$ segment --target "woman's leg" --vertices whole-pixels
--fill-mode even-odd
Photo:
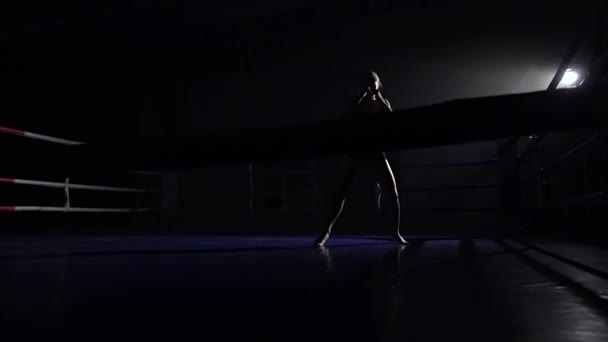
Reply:
[[[351,160],[347,164],[344,176],[340,181],[339,185],[335,194],[331,199],[328,214],[328,221],[325,226],[325,229],[319,237],[315,240],[315,244],[319,246],[323,246],[330,236],[333,227],[336,223],[343,210],[346,201],[346,197],[351,188],[356,171],[356,164]]]
[[[395,178],[389,162],[388,161],[384,153],[382,153],[381,158],[378,162],[377,169],[379,178],[382,182],[383,193],[390,202],[392,210],[394,229],[393,237],[399,242],[404,244],[407,243],[400,233],[401,213],[399,197],[399,193]]]

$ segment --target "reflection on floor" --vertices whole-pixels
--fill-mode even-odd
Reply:
[[[163,338],[174,340],[275,340],[458,341],[608,341],[608,251],[601,248],[566,242],[528,239],[481,239],[410,237],[411,244],[404,247],[381,237],[334,237],[325,248],[312,247],[312,237],[128,236],[5,239],[0,244],[0,324],[5,337],[10,332],[19,337],[14,340],[91,339]]]

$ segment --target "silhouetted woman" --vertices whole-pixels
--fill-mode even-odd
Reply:
[[[346,171],[339,185],[336,198],[332,199],[328,220],[324,231],[315,241],[316,245],[323,246],[330,236],[331,230],[336,223],[345,205],[346,197],[352,186],[356,172],[363,167],[368,166],[374,170],[378,178],[383,184],[382,188],[392,204],[394,223],[393,237],[400,243],[407,243],[400,234],[400,209],[398,189],[392,169],[383,151],[355,153],[347,156]],[[370,71],[363,76],[361,82],[361,95],[352,102],[347,111],[346,115],[351,117],[371,115],[392,112],[390,102],[381,95],[382,84],[376,72]]]

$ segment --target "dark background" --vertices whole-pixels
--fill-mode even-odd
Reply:
[[[273,126],[338,118],[348,102],[357,92],[360,72],[372,69],[379,73],[385,86],[384,94],[398,110],[459,98],[526,92],[546,89],[575,33],[597,14],[595,1],[396,1],[298,1],[247,2],[157,1],[23,1],[0,8],[0,82],[1,86],[0,125],[89,142],[197,135],[212,131]],[[40,231],[92,232],[91,224],[122,231],[188,231],[256,234],[318,232],[322,219],[321,210],[337,178],[338,157],[291,164],[251,165],[237,165],[173,171],[151,176],[107,172],[69,175],[74,183],[150,186],[161,190],[151,198],[83,192],[73,196],[73,206],[125,207],[134,206],[161,206],[161,215],[0,214],[0,218],[13,232]],[[538,165],[550,165],[594,132],[571,131],[551,135],[538,146],[540,155],[526,159],[520,168],[521,178],[533,180],[521,186],[523,209],[514,211],[506,207],[504,163],[515,158],[530,142],[524,136],[504,154],[500,154],[504,139],[391,153],[390,158],[403,190],[404,232],[425,234],[555,232],[567,218],[580,223],[602,212],[601,207],[553,208],[545,204],[600,191],[605,187],[605,153],[602,147],[586,149],[582,157],[566,158],[549,177],[552,192],[538,186]],[[0,142],[2,176],[61,181],[66,176],[29,168],[22,152],[31,150],[61,155],[69,152],[65,148],[3,135]],[[387,233],[389,229],[377,224],[383,218],[375,212],[372,178],[360,178],[339,231]],[[1,205],[63,205],[60,191],[0,184]],[[570,67],[586,74],[590,60],[590,41],[584,41]],[[420,168],[420,164],[499,159],[496,163],[460,167]],[[420,191],[421,187],[486,184],[478,189]],[[304,194],[288,194],[290,189],[303,189]],[[433,127],[419,127],[432,135]]]

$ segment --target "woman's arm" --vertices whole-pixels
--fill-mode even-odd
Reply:
[[[385,111],[391,112],[393,111],[391,105],[389,101],[380,94],[380,91],[378,94],[378,98],[380,99],[383,104]]]

